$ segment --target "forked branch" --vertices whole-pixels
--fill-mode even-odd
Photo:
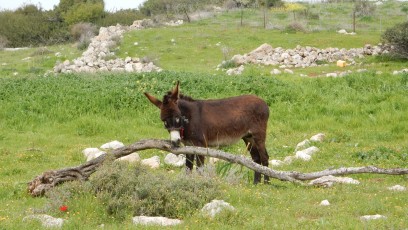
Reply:
[[[257,164],[247,157],[236,155],[219,150],[207,148],[190,146],[174,148],[170,142],[165,140],[160,140],[148,139],[139,141],[127,146],[112,151],[111,155],[115,159],[125,156],[138,151],[149,149],[158,149],[177,154],[194,154],[218,158],[230,162],[239,164],[273,178],[283,181],[288,181],[298,183],[302,181],[312,180],[323,176],[334,175],[332,176],[340,175],[369,173],[395,175],[404,175],[408,174],[408,168],[383,169],[372,166],[343,168],[333,169],[316,172],[304,173],[293,171],[279,171]],[[86,180],[103,163],[107,156],[107,154],[101,156],[76,167],[65,168],[58,170],[47,171],[38,176],[28,183],[28,191],[33,196],[38,196],[42,195],[47,191],[60,184],[68,181],[81,180]]]

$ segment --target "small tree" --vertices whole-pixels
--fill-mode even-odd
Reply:
[[[408,59],[408,20],[407,22],[395,25],[395,26],[386,30],[382,36],[383,40],[388,44],[393,46],[392,53],[403,58]]]

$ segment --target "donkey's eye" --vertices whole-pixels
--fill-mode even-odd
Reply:
[[[167,127],[168,124],[167,121],[164,121],[164,125]]]
[[[175,119],[176,123],[179,123],[180,120],[181,119],[177,118]]]

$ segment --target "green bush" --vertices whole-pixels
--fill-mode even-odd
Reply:
[[[137,10],[122,10],[114,12],[110,13],[110,12],[103,14],[103,16],[95,21],[96,25],[105,27],[118,24],[123,25],[132,25],[135,20],[140,20],[144,18],[144,16]]]
[[[67,29],[62,22],[55,19],[57,17],[51,12],[45,12],[30,5],[20,8],[14,12],[10,11],[0,11],[0,33],[8,42],[8,46],[15,47],[45,45],[64,42],[70,39]]]
[[[141,165],[133,165],[126,163],[117,163],[112,161],[105,164],[89,179],[97,198],[106,205],[106,209],[109,214],[121,219],[131,215],[142,215],[163,216],[175,218],[187,217],[219,195],[219,184],[216,179],[197,175],[185,175],[184,172],[178,175],[172,175],[166,172],[160,171],[153,171]]]
[[[395,25],[394,27],[388,29],[383,33],[382,37],[384,41],[393,47],[391,51],[394,54],[398,56],[403,58],[408,59],[408,21],[403,23]]]

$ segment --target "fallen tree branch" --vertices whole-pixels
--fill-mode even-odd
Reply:
[[[308,173],[304,173],[293,171],[279,171],[257,164],[247,157],[236,155],[219,150],[200,147],[194,147],[190,146],[174,148],[168,140],[160,140],[148,139],[136,142],[132,144],[112,151],[111,154],[102,155],[77,167],[73,167],[57,170],[47,171],[38,176],[28,183],[28,191],[33,196],[38,196],[42,195],[47,191],[60,184],[68,181],[81,180],[86,180],[104,162],[108,155],[111,155],[115,159],[128,155],[134,152],[149,149],[158,149],[177,154],[194,154],[212,157],[222,159],[226,161],[239,164],[273,178],[283,181],[288,181],[296,183],[303,181],[312,180],[323,176],[334,175],[332,176],[340,175],[369,173],[395,175],[403,175],[408,174],[408,168],[381,169],[373,166],[361,167],[340,168]]]

